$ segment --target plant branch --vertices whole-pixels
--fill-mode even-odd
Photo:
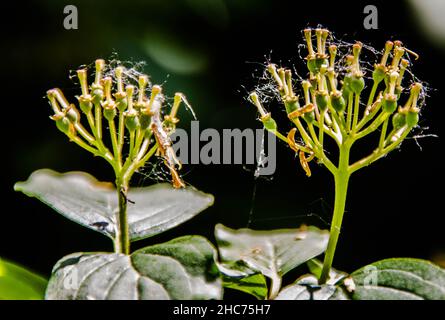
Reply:
[[[382,149],[375,149],[373,153],[366,157],[358,161],[351,165],[350,164],[349,172],[352,173],[372,163],[393,150],[404,140],[409,133],[410,129],[406,127],[401,135],[394,141],[389,145],[386,147]]]
[[[330,232],[330,236],[327,249],[325,255],[322,272],[319,280],[320,284],[324,284],[329,278],[330,269],[331,269],[340,232],[345,209],[346,198],[348,189],[348,184],[350,175],[349,170],[349,159],[350,147],[347,145],[343,145],[340,149],[339,166],[337,171],[334,175],[335,187],[335,197],[334,212]]]
[[[128,181],[122,180],[118,178],[116,181],[116,185],[118,196],[118,200],[117,227],[115,241],[115,252],[117,253],[130,254],[130,243],[129,230],[127,210],[127,206],[128,198],[127,200],[128,192]]]

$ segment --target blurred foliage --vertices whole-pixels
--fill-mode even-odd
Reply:
[[[0,258],[0,300],[39,300],[43,299],[47,283],[47,280],[40,276],[18,265]]]

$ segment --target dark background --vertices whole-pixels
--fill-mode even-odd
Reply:
[[[0,257],[15,261],[47,276],[58,259],[70,253],[80,251],[112,251],[112,243],[101,235],[70,222],[41,203],[13,191],[13,184],[28,177],[31,172],[40,168],[50,168],[58,171],[83,170],[91,173],[101,180],[113,181],[112,171],[102,159],[96,159],[67,140],[48,118],[51,110],[45,98],[46,89],[58,86],[71,98],[81,90],[69,78],[69,72],[100,57],[107,58],[115,51],[122,60],[147,61],[145,69],[155,83],[164,83],[164,90],[171,95],[176,91],[184,92],[197,113],[201,128],[260,128],[254,108],[245,100],[247,89],[252,89],[257,82],[252,76],[268,56],[275,62],[290,66],[289,60],[298,62],[298,43],[302,42],[301,29],[323,25],[348,41],[360,40],[380,49],[387,39],[399,39],[421,56],[412,70],[432,87],[420,125],[440,137],[421,139],[422,152],[413,140],[406,140],[402,148],[368,168],[361,170],[352,177],[344,222],[334,266],[339,269],[350,271],[379,259],[406,256],[433,260],[443,265],[445,252],[443,193],[443,77],[444,50],[440,43],[433,43],[419,23],[414,10],[407,1],[341,1],[177,0],[173,1],[93,1],[34,1],[21,3],[3,10],[2,65],[1,145],[2,149],[0,232]],[[187,166],[185,180],[200,189],[216,196],[215,205],[182,225],[163,234],[134,244],[133,249],[186,234],[200,234],[213,239],[213,226],[219,222],[234,228],[245,227],[253,206],[252,227],[259,229],[298,227],[302,222],[328,229],[333,203],[333,183],[330,173],[324,168],[311,164],[313,176],[307,179],[290,150],[279,142],[277,170],[273,178],[254,181],[253,173],[240,166]],[[363,7],[368,4],[375,4],[379,11],[379,30],[365,30],[363,26]],[[79,30],[63,29],[63,7],[69,4],[77,5],[79,13]],[[133,179],[136,185],[153,183],[140,174]],[[182,125],[192,118],[187,112],[181,111]],[[297,69],[303,74],[303,65],[297,62]],[[254,200],[252,194],[255,183],[257,188]],[[362,151],[371,151],[368,145]]]

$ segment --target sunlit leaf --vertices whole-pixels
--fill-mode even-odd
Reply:
[[[116,219],[118,204],[117,193],[112,184],[98,181],[89,174],[81,172],[70,172],[62,174],[44,168],[33,173],[27,181],[15,183],[14,190],[22,192],[31,197],[35,197],[66,217],[84,226],[102,233],[114,239],[116,232]],[[132,241],[152,236],[170,229],[188,220],[213,204],[213,196],[199,191],[191,187],[183,189],[176,189],[166,182],[147,187],[131,188],[128,195],[128,216],[130,235]]]
[[[101,253],[77,253],[66,256],[55,265],[46,294],[47,299],[67,300],[76,299],[101,300],[154,300],[179,299],[183,300],[192,299],[222,299],[222,285],[217,268],[214,262],[216,252],[212,245],[204,238],[199,236],[185,236],[165,243],[143,248],[130,255]]]
[[[298,280],[294,283],[282,289],[278,295],[275,299],[278,300],[348,300],[349,298],[346,292],[340,287],[331,284],[319,285],[316,277],[310,275],[308,276],[304,276]]]
[[[352,297],[358,300],[389,300],[410,299],[445,300],[445,270],[425,260],[406,258],[393,258],[375,262],[360,269],[351,274],[356,287]]]
[[[327,231],[323,231],[313,227],[306,227],[298,229],[281,229],[266,231],[258,231],[247,229],[234,230],[218,224],[215,229],[215,235],[218,245],[221,261],[219,265],[221,271],[229,276],[244,276],[259,272],[270,278],[274,278],[282,276],[299,265],[321,254],[326,249],[329,235]]]

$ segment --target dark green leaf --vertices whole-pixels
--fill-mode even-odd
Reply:
[[[216,252],[212,245],[204,238],[199,236],[185,236],[165,243],[144,248],[135,252],[131,255],[99,253],[76,253],[65,257],[56,264],[46,292],[46,299],[89,299],[93,300],[116,299],[122,300],[175,299],[222,299],[222,286],[218,271],[214,261]]]
[[[234,277],[223,276],[223,287],[238,290],[250,294],[254,296],[259,300],[263,300],[267,297],[268,291],[267,284],[265,278],[262,274],[256,274],[249,276],[240,278]]]
[[[111,183],[100,182],[90,175],[82,172],[70,172],[62,174],[46,169],[35,171],[26,182],[19,182],[15,184],[14,189],[22,192],[31,197],[35,197],[66,217],[82,225],[114,238],[117,207],[117,192]],[[175,189],[169,184],[163,183],[147,187],[137,188],[131,188],[128,197],[128,214],[130,237],[132,241],[152,236],[170,229],[188,220],[213,204],[213,196],[199,191],[191,187],[183,189]]]
[[[0,259],[0,300],[38,300],[43,299],[45,290],[47,284],[47,280],[40,276],[16,264],[7,261],[3,259]]]
[[[356,287],[352,297],[358,300],[377,300],[414,299],[445,300],[445,270],[427,261],[423,260],[407,258],[393,258],[379,261],[364,267],[356,271],[351,275]]]

